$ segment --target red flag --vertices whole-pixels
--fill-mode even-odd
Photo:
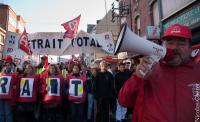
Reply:
[[[78,58],[74,55],[72,55],[72,61],[77,62],[78,60]]]
[[[69,21],[62,24],[61,24],[64,28],[66,31],[63,37],[64,38],[74,38],[75,34],[77,34],[78,27],[81,15],[80,15],[74,19]]]
[[[31,49],[30,48],[30,41],[28,39],[27,32],[26,34],[26,30],[24,27],[24,30],[18,42],[19,48],[20,49],[27,53],[29,55],[33,54],[32,53]]]

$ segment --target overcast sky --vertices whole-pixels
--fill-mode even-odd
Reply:
[[[11,7],[17,14],[22,16],[27,23],[26,25],[26,29],[28,33],[39,32],[64,32],[64,30],[61,24],[74,18],[81,14],[81,17],[79,26],[79,30],[82,30],[81,29],[85,31],[87,30],[87,24],[96,24],[96,20],[102,19],[105,15],[106,14],[105,5],[105,0],[0,0],[0,2],[2,2],[7,4],[11,6]],[[107,10],[111,9],[111,5],[114,0],[106,0]]]

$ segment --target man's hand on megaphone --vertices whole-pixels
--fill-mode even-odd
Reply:
[[[140,64],[137,65],[136,69],[136,73],[137,77],[141,78],[145,78],[148,77],[148,76],[152,70],[152,66],[155,62],[152,58],[151,56],[146,56],[140,59]]]

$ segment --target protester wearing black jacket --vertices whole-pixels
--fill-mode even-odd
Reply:
[[[129,76],[130,78],[131,73],[127,71],[126,72],[124,66],[125,68],[125,64],[124,63],[120,63],[119,66],[119,70],[117,74],[116,72],[115,79],[115,86],[117,94],[118,96],[119,91],[125,82],[127,79],[128,81]]]
[[[126,71],[125,70],[125,65],[124,63],[120,63],[119,66],[119,71],[115,76],[115,86],[117,94],[118,97],[118,94],[121,88],[126,81],[130,77],[130,73]],[[122,107],[118,102],[118,99],[117,101],[117,105],[116,114],[116,118],[117,122],[123,122],[121,121],[125,120],[125,116],[127,111],[127,108]]]
[[[94,93],[96,101],[97,101],[97,109],[96,122],[109,122],[109,107],[110,101],[113,95],[114,91],[114,79],[112,74],[106,70],[106,62],[102,61],[101,63],[100,61],[100,72],[97,73],[96,77]]]

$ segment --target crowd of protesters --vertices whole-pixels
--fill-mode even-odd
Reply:
[[[135,71],[136,65],[140,62],[139,59],[143,56],[137,56],[133,58],[134,65],[130,65],[130,63],[120,63],[114,68],[110,66],[107,62],[101,61],[98,66],[93,65],[87,66],[83,63],[78,62],[74,62],[66,64],[63,63],[59,64],[49,64],[46,56],[41,57],[41,63],[37,66],[33,66],[30,61],[24,61],[21,69],[16,67],[11,56],[7,56],[1,61],[0,74],[0,122],[113,122],[130,122],[132,114],[133,108],[126,108],[120,105],[118,99],[118,94],[120,94],[120,90]]]
[[[134,65],[130,65],[130,63],[120,63],[114,68],[107,64],[104,60],[99,63],[99,67],[93,66],[95,65],[87,66],[82,62],[71,62],[67,64],[49,64],[47,55],[41,58],[41,63],[37,66],[33,66],[30,61],[24,61],[21,69],[16,67],[11,56],[6,56],[0,63],[0,122],[110,122],[112,117],[117,122],[126,122],[133,110],[132,122],[139,122],[144,121],[150,122],[163,121],[180,122],[199,121],[199,93],[200,89],[199,78],[199,59],[194,63],[191,59],[191,46],[190,42],[192,37],[191,32],[187,27],[175,24],[165,31],[164,36],[164,44],[166,48],[173,49],[174,53],[172,58],[169,60],[162,60],[155,65],[154,69],[148,66],[152,63],[148,57],[137,56],[133,59]],[[145,72],[148,71],[148,75],[144,75],[140,72]],[[131,107],[135,108],[125,108],[124,106]]]
[[[117,70],[112,71],[107,69],[107,62],[103,61],[100,62],[99,66],[92,65],[90,66],[86,66],[85,63],[74,62],[69,65],[64,63],[58,64],[49,64],[47,60],[49,58],[46,56],[41,57],[41,63],[37,66],[33,66],[30,61],[24,61],[22,67],[23,68],[17,68],[13,61],[12,57],[8,56],[3,59],[1,70],[1,77],[0,81],[1,87],[1,94],[4,89],[3,85],[9,80],[8,76],[11,76],[10,86],[8,95],[4,95],[0,94],[0,122],[69,122],[107,122],[111,121],[111,114],[113,120],[119,122],[126,121],[128,112],[126,108],[124,108],[118,104],[117,99],[118,94],[120,89],[126,80],[130,77],[131,73],[130,69],[126,69],[126,63],[119,63],[116,67]],[[28,85],[25,81],[29,78],[33,78],[32,85],[30,80]],[[29,87],[33,87],[34,88],[28,92]],[[57,80],[60,82],[53,82],[53,80]],[[25,94],[30,95],[28,98]],[[26,85],[27,87],[20,88]],[[5,81],[5,77],[8,78]],[[54,91],[58,89],[60,91]],[[55,86],[56,88],[51,87]],[[8,96],[10,97],[3,97]]]

